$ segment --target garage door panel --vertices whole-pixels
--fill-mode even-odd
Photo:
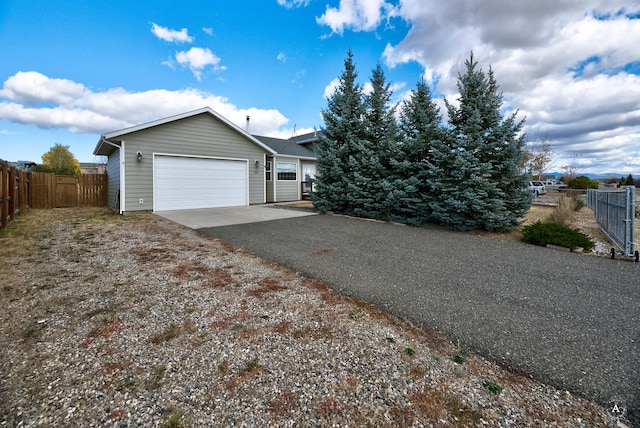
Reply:
[[[190,209],[247,205],[247,161],[194,158],[170,156],[156,156],[154,167],[154,181],[155,211],[161,211],[183,209]]]

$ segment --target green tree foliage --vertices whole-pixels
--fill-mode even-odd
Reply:
[[[362,87],[356,83],[357,73],[349,50],[338,88],[328,100],[327,107],[322,113],[326,126],[317,147],[318,154],[316,188],[312,196],[316,207],[323,211],[334,211],[368,217],[394,220],[410,224],[439,223],[451,229],[464,230],[476,228],[497,231],[511,230],[519,224],[519,220],[530,207],[531,196],[522,190],[528,177],[522,172],[524,140],[520,133],[524,121],[516,121],[515,113],[504,118],[501,112],[502,98],[492,71],[485,74],[471,57],[466,63],[467,72],[459,78],[460,97],[458,107],[446,102],[450,123],[445,126],[427,85],[421,81],[407,101],[401,105],[399,124],[391,102],[392,92],[379,65],[373,71],[371,81],[373,90],[367,96],[363,95]]]
[[[56,143],[49,151],[42,155],[43,164],[34,170],[44,172],[52,172],[59,175],[72,175],[76,176],[80,174],[80,164],[73,154],[69,150],[69,145],[64,146],[60,143]]]
[[[585,176],[579,176],[572,179],[567,183],[569,189],[598,189],[599,185],[598,180],[592,180]]]
[[[339,78],[339,84],[336,90],[328,99],[327,108],[322,111],[325,127],[316,148],[317,154],[317,171],[316,188],[312,195],[314,204],[320,211],[332,211],[353,214],[353,198],[350,191],[356,186],[365,183],[354,183],[355,171],[358,167],[365,137],[365,129],[362,119],[365,113],[365,108],[362,98],[362,86],[356,83],[357,74],[352,52],[348,51],[344,66],[344,70]]]
[[[354,207],[354,214],[363,217],[386,219],[388,217],[387,194],[389,187],[389,181],[392,174],[391,163],[397,156],[398,143],[400,139],[397,122],[395,116],[395,108],[391,106],[392,92],[383,72],[382,68],[379,64],[373,71],[371,79],[372,91],[364,97],[365,116],[363,121],[365,136],[360,145],[361,149],[357,156],[358,166],[354,171],[354,180],[350,181]]]
[[[432,99],[430,90],[424,81],[420,81],[416,86],[409,99],[403,102],[400,112],[400,128],[404,138],[403,142],[399,145],[396,159],[392,162],[393,180],[390,184],[391,190],[387,194],[390,211],[389,219],[396,221],[417,225],[424,224],[432,220],[431,207],[438,184],[443,171],[439,169],[437,160],[443,157],[446,147],[444,143],[445,139],[445,133],[441,123],[442,119],[436,101]]]
[[[625,178],[621,178],[620,181],[620,185],[623,186],[630,186],[635,185],[635,181],[631,173]]]
[[[459,103],[457,107],[445,100],[449,117],[449,155],[440,160],[443,172],[438,193],[440,197],[435,204],[434,215],[437,221],[449,228],[456,230],[483,229],[494,231],[510,231],[519,224],[519,220],[530,207],[530,196],[522,191],[527,177],[519,171],[523,154],[524,140],[520,132],[524,121],[516,121],[516,112],[505,118],[501,115],[502,97],[491,69],[486,75],[471,56],[465,63],[467,72],[459,78],[458,87],[460,94]]]

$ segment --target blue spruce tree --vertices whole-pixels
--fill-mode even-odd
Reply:
[[[398,143],[400,139],[397,122],[395,116],[395,108],[390,105],[393,94],[387,81],[381,66],[377,65],[373,70],[371,79],[372,91],[364,97],[365,114],[363,120],[365,136],[358,148],[357,156],[358,166],[354,172],[356,178],[353,182],[352,193],[355,197],[354,214],[362,217],[384,219],[388,218],[387,194],[390,189],[389,183],[392,172],[392,161],[397,157]]]
[[[441,116],[437,104],[432,98],[431,93],[427,85],[423,81],[418,83],[408,100],[403,103],[400,112],[400,128],[404,136],[403,142],[398,146],[397,154],[392,166],[393,179],[390,184],[390,191],[388,195],[388,205],[391,211],[389,216],[391,220],[414,225],[420,225],[432,221],[431,206],[441,174],[434,159],[434,151],[443,144],[445,134],[443,129]]]
[[[316,147],[317,161],[317,174],[315,182],[315,190],[312,194],[313,204],[321,211],[334,211],[353,215],[355,200],[357,196],[356,173],[360,166],[360,154],[363,142],[366,137],[362,119],[365,113],[363,101],[362,86],[356,83],[357,73],[350,49],[344,62],[344,69],[339,79],[339,84],[336,90],[327,100],[327,108],[322,111],[325,126]]]
[[[508,231],[514,229],[530,207],[530,196],[522,191],[526,177],[519,172],[519,165],[523,155],[524,139],[520,132],[524,121],[516,121],[515,112],[505,119],[501,114],[502,98],[492,71],[485,74],[473,60],[473,53],[465,63],[466,73],[459,77],[458,86],[460,95],[458,108],[445,100],[449,117],[448,143],[436,151],[437,163],[442,175],[437,186],[437,200],[432,204],[434,219],[445,226],[455,230],[483,229],[491,231]]]

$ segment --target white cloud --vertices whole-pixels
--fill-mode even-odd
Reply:
[[[284,52],[280,52],[277,56],[277,60],[282,62],[285,63],[287,62],[287,57],[285,53]]]
[[[180,30],[173,30],[166,27],[160,26],[153,22],[151,31],[154,35],[160,39],[168,42],[177,43],[189,43],[193,42],[194,38],[188,35],[188,30],[184,28]]]
[[[540,130],[552,137],[559,158],[566,159],[578,153],[585,157],[584,164],[595,169],[603,158],[613,163],[611,156],[621,156],[621,162],[639,162],[637,150],[631,157],[627,151],[640,140],[640,79],[638,72],[640,37],[640,3],[630,4],[625,0],[587,0],[579,2],[568,0],[542,0],[534,2],[506,2],[502,0],[452,0],[444,2],[433,0],[398,0],[395,7],[381,0],[367,2],[356,0],[341,0],[338,8],[328,7],[317,22],[330,28],[333,33],[342,34],[345,30],[360,31],[375,31],[386,19],[401,18],[410,28],[402,41],[388,44],[381,57],[390,68],[414,61],[423,68],[425,81],[451,102],[456,103],[458,74],[464,72],[464,63],[471,51],[486,72],[490,65],[503,92],[506,110],[520,109],[520,117],[526,116],[526,130]],[[324,94],[333,90],[330,84]]]
[[[204,32],[210,36],[212,36],[214,33],[213,28],[207,27],[203,27],[202,30]]]
[[[284,7],[288,9],[294,8],[305,7],[309,5],[310,1],[311,0],[276,0],[279,5]]]
[[[20,72],[5,81],[0,93],[0,120],[47,129],[68,129],[76,133],[100,134],[176,114],[208,106],[240,127],[244,127],[246,115],[250,115],[252,120],[252,132],[264,135],[273,135],[282,126],[286,125],[289,120],[278,111],[272,109],[240,108],[230,103],[228,99],[206,92],[194,89],[185,89],[176,91],[158,90],[131,92],[121,88],[115,88],[99,92],[95,92],[78,83],[63,79],[54,79],[37,72]],[[37,86],[33,87],[32,82],[38,82]]]
[[[209,66],[215,71],[225,70],[227,68],[219,65],[221,60],[207,48],[194,47],[186,51],[181,51],[176,54],[176,59],[179,64],[190,69],[199,82],[202,78],[202,72]]]
[[[329,98],[333,95],[339,86],[340,84],[340,80],[339,78],[335,78],[325,87],[324,94],[324,98],[328,99]]]
[[[51,79],[41,73],[35,72],[19,72],[8,78],[5,82],[2,90],[0,90],[0,97],[7,98],[29,105],[38,104],[65,104],[71,102],[84,94],[85,90],[84,86],[66,79]]]
[[[346,28],[355,31],[370,31],[375,29],[382,21],[390,16],[395,9],[391,4],[387,3],[383,0],[340,0],[338,8],[327,6],[325,13],[316,19],[318,24],[325,25],[331,28],[332,33],[342,34]]]

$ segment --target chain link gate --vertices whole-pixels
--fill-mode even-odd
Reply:
[[[638,262],[638,252],[635,245],[635,202],[636,200],[634,187],[626,187],[621,189],[607,190],[587,190],[587,204],[594,212],[596,216],[597,222],[601,229],[621,251],[622,256],[633,256],[635,261]],[[612,259],[616,255],[613,247],[611,253]]]

